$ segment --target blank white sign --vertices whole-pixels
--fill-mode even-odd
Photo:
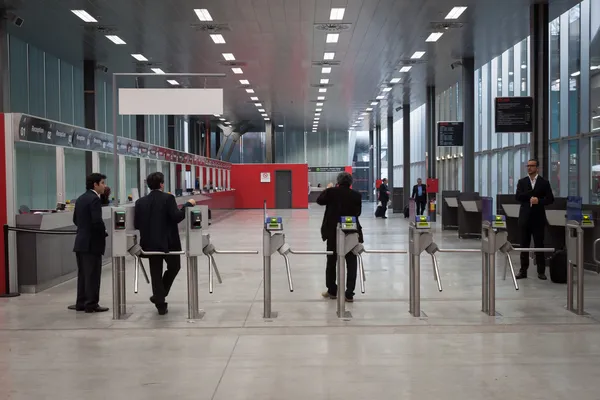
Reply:
[[[119,115],[202,115],[223,114],[223,89],[133,89],[121,88],[119,91]]]

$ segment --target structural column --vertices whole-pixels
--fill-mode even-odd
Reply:
[[[147,191],[146,179],[148,174],[157,171],[147,171],[146,166],[146,160],[142,158],[138,158],[137,160],[139,175],[139,191],[140,197],[145,195]],[[136,140],[142,142],[146,142],[146,136],[145,132],[146,122],[144,115],[135,115],[135,130]],[[144,88],[144,77],[136,77],[136,88]]]
[[[530,10],[531,48],[531,66],[530,70],[531,94],[534,100],[533,119],[533,130],[530,141],[532,158],[536,158],[539,162],[540,170],[540,174],[547,176],[550,170],[549,166],[548,149],[549,125],[549,13],[549,7],[547,2],[532,5]]]
[[[391,193],[394,186],[394,168],[393,170],[394,162],[394,154],[393,150],[394,146],[393,135],[394,134],[393,127],[394,122],[393,117],[393,112],[392,115],[388,115],[387,120],[387,137],[388,135],[387,142],[388,142],[387,147],[387,155],[388,175],[387,177],[389,181],[389,186]]]
[[[167,115],[167,147],[171,149],[175,149],[175,116],[171,115]]]
[[[411,146],[411,136],[410,129],[411,131],[410,116],[410,104],[408,101],[404,103],[402,111],[403,113],[403,168],[404,204],[408,205],[411,193],[411,178],[410,174],[411,164],[410,154]]]
[[[475,85],[474,81],[475,77],[474,58],[463,58],[462,81],[462,119],[464,123],[463,152],[463,191],[468,192],[475,192],[474,174],[475,164],[475,121]]]
[[[435,86],[428,86],[426,94],[427,95],[426,104],[426,121],[427,143],[427,178],[437,178],[437,173],[436,168],[437,164],[436,160],[437,154],[436,119],[435,94]]]
[[[374,149],[375,145],[374,140],[374,133],[372,127],[369,130],[369,154],[368,187],[369,188],[368,195],[368,200],[375,201],[376,197],[374,198],[374,184],[375,164],[374,166],[375,160],[374,156],[375,152]]]
[[[272,121],[265,121],[265,128],[266,136],[265,134],[266,153],[266,157],[265,159],[266,163],[273,163],[275,158],[274,155],[274,134],[273,125]]]
[[[381,126],[376,124],[375,129],[375,139],[376,143],[375,148],[376,170],[375,175],[375,179],[382,179],[381,164],[381,148],[382,144],[381,139]]]
[[[95,90],[96,82],[96,60],[84,60],[83,66],[84,100],[84,126],[89,129],[96,130],[96,94]],[[101,172],[92,170],[93,166],[92,155],[91,151],[85,151],[86,169],[86,176],[94,172]],[[115,186],[118,183],[114,183]]]

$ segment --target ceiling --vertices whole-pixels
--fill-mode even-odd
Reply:
[[[526,36],[529,31],[529,7],[533,0],[119,0],[0,0],[26,21],[21,28],[9,27],[10,32],[32,44],[63,59],[76,63],[90,58],[108,67],[107,80],[112,72],[151,72],[149,67],[158,67],[167,72],[227,73],[225,78],[204,80],[177,79],[182,83],[194,87],[220,87],[224,88],[225,118],[234,122],[245,120],[261,125],[263,119],[250,98],[256,95],[276,125],[284,125],[286,130],[311,130],[318,94],[326,97],[319,123],[319,130],[347,130],[359,113],[364,111],[393,77],[403,78],[374,109],[372,117],[366,116],[362,127],[408,101],[413,107],[424,102],[427,85],[435,85],[439,91],[460,80],[460,68],[452,69],[449,65],[464,57],[475,57],[477,65],[486,62]],[[442,22],[453,6],[467,6],[465,13],[455,21],[463,26],[449,28],[436,43],[426,43],[425,38],[435,30],[431,23]],[[317,27],[330,22],[345,24],[337,43],[326,43],[326,32]],[[407,73],[398,73],[399,66],[416,51],[426,51],[424,58]],[[207,24],[218,25],[227,44],[215,44],[203,29]],[[326,76],[321,73],[321,66],[312,65],[323,61],[325,52],[336,52],[331,73]],[[232,53],[243,70],[243,75],[233,74],[230,66],[224,64],[222,53]],[[97,19],[98,23],[85,23],[72,13],[71,9],[83,9]],[[551,12],[566,9],[578,0],[556,0],[551,2]],[[345,7],[343,21],[330,21],[331,7]],[[193,10],[208,9],[214,22],[202,23]],[[163,76],[145,80],[146,87],[168,86]],[[106,38],[106,34],[119,35],[127,44],[117,46]],[[318,93],[318,85],[321,78],[330,78],[326,93]],[[135,53],[143,54],[152,65],[140,64],[131,57]],[[248,79],[256,94],[248,94],[239,79]]]

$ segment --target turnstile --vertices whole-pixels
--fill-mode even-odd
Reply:
[[[584,304],[584,276],[585,272],[584,265],[584,253],[583,249],[584,239],[584,230],[590,228],[594,228],[594,221],[591,215],[583,213],[581,221],[569,220],[566,225],[567,272],[567,309],[572,312],[578,315],[585,315]],[[576,287],[577,293],[576,309],[574,305],[574,279],[573,268],[577,269],[577,283]]]

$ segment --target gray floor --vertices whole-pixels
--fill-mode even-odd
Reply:
[[[295,292],[289,293],[282,258],[273,259],[273,309],[279,311],[279,317],[269,321],[262,320],[262,258],[258,256],[221,256],[217,258],[224,282],[208,295],[206,262],[201,260],[200,302],[206,314],[204,321],[187,322],[185,268],[179,276],[169,299],[170,314],[160,318],[148,300],[151,288],[144,283],[134,296],[131,272],[128,277],[128,304],[131,315],[126,321],[113,321],[111,313],[89,315],[65,310],[75,297],[75,280],[39,294],[0,300],[0,399],[204,399],[451,399],[600,399],[600,277],[592,273],[586,274],[586,308],[590,315],[582,318],[565,311],[566,286],[531,278],[522,282],[519,292],[501,278],[503,261],[498,261],[497,300],[498,317],[488,317],[480,312],[480,255],[442,254],[439,258],[444,291],[439,294],[433,279],[430,259],[422,258],[422,307],[427,317],[416,319],[408,315],[407,256],[366,256],[367,293],[348,306],[355,318],[342,322],[335,317],[335,302],[319,298],[324,286],[324,260],[322,256],[292,256]],[[262,211],[240,211],[210,228],[214,243],[221,248],[260,249]],[[366,245],[370,248],[407,248],[407,221],[397,216],[376,221],[367,205],[363,221]],[[288,242],[296,249],[322,249],[319,233],[322,209],[280,212],[285,219]],[[477,240],[458,240],[455,233],[436,233],[440,247],[478,247]],[[103,271],[102,304],[111,307],[111,276],[109,267]]]

